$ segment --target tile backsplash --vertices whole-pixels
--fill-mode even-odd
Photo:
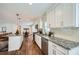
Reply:
[[[58,37],[69,40],[79,42],[79,27],[65,27],[63,28],[51,28],[51,32],[54,32],[56,37]]]

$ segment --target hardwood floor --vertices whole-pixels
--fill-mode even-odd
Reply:
[[[34,42],[32,38],[32,36],[27,37],[29,38],[24,38],[23,44],[20,50],[16,51],[8,52],[0,52],[0,55],[43,55],[39,48],[37,46]]]
[[[26,45],[27,49],[26,47],[26,54],[31,55],[41,55],[42,54],[40,50],[37,46],[33,41],[30,36],[27,41],[25,42],[27,42]]]

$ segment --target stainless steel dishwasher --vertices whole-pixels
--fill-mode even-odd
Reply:
[[[47,39],[42,37],[42,51],[44,55],[48,55],[48,40]]]

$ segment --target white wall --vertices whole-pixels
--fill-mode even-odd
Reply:
[[[0,33],[2,31],[1,28],[2,27],[6,27],[7,31],[6,29],[7,32],[11,32],[15,33],[16,31],[16,24],[8,23],[3,23],[1,24],[0,22]]]
[[[17,26],[16,21],[12,23],[13,22],[9,22],[5,21],[4,22],[0,21],[0,33],[2,31],[1,28],[2,27],[6,27],[7,28],[7,32],[10,32],[15,33],[16,32]],[[21,32],[23,32],[23,28],[29,28],[31,26],[28,26],[32,24],[32,21],[27,22],[29,21],[22,21],[21,24]]]

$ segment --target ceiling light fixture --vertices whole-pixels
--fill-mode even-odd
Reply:
[[[17,15],[17,25],[20,26],[21,20],[20,16],[17,12],[16,17]]]

